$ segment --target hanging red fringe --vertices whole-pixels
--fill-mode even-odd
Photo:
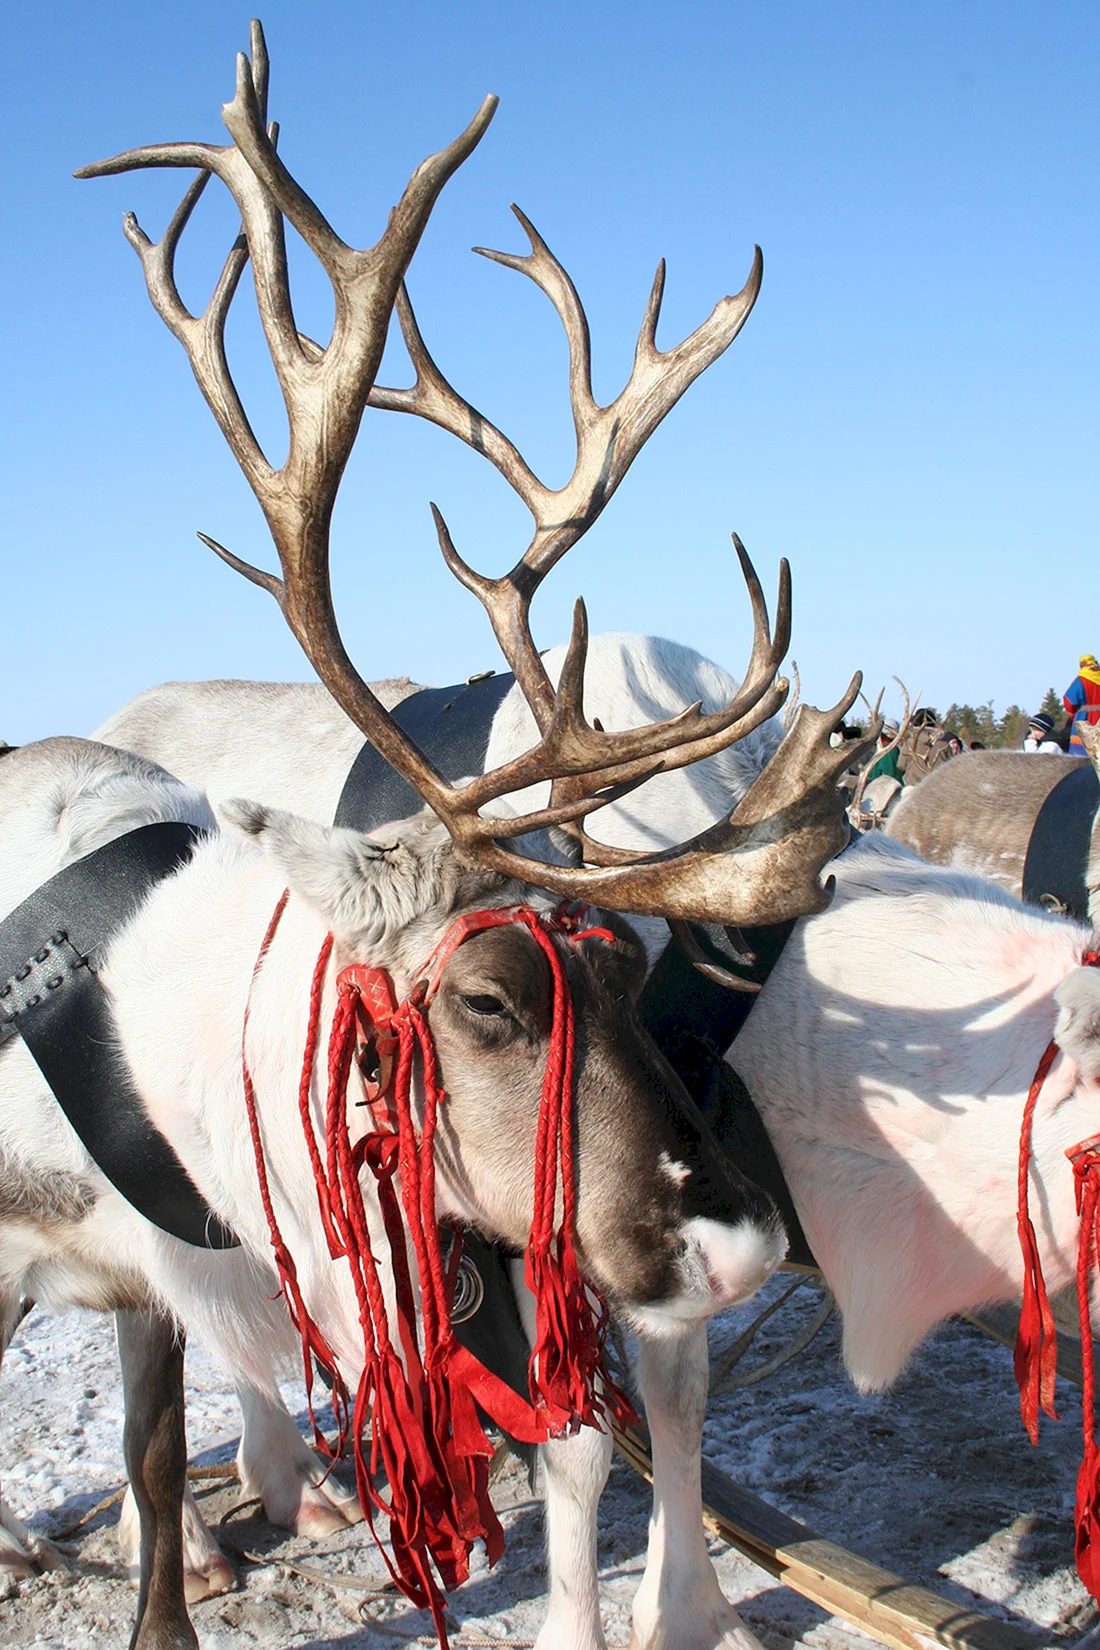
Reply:
[[[1069,1148],[1065,1154],[1073,1165],[1076,1207],[1080,1222],[1076,1279],[1081,1340],[1083,1383],[1082,1400],[1083,1456],[1077,1482],[1075,1514],[1075,1550],[1078,1575],[1091,1595],[1100,1600],[1100,1455],[1095,1432],[1095,1386],[1089,1283],[1093,1269],[1100,1269],[1100,1134]],[[1036,1236],[1028,1211],[1029,1170],[1033,1118],[1039,1095],[1059,1049],[1052,1039],[1041,1057],[1023,1112],[1018,1173],[1018,1229],[1024,1264],[1024,1295],[1014,1362],[1020,1393],[1022,1418],[1033,1444],[1038,1442],[1038,1408],[1056,1420],[1054,1397],[1057,1350],[1056,1329],[1042,1273]],[[1100,966],[1100,953],[1089,950],[1082,955],[1081,966]]]
[[[1027,1205],[1032,1126],[1035,1108],[1044,1083],[1059,1049],[1052,1039],[1042,1055],[1026,1101],[1022,1120],[1018,1169],[1018,1233],[1024,1264],[1023,1296],[1014,1364],[1020,1395],[1021,1417],[1033,1445],[1038,1441],[1038,1408],[1057,1420],[1054,1405],[1056,1362],[1056,1329],[1044,1281],[1036,1236]]]
[[[377,1511],[388,1516],[393,1559],[381,1549],[396,1585],[418,1606],[430,1609],[441,1647],[447,1647],[443,1593],[467,1578],[472,1544],[482,1538],[491,1564],[503,1553],[504,1537],[487,1492],[491,1450],[477,1408],[520,1441],[539,1443],[610,1416],[625,1423],[637,1418],[603,1365],[608,1310],[581,1279],[575,1252],[575,1173],[573,1157],[573,1003],[552,933],[614,940],[608,930],[580,928],[580,911],[563,905],[553,917],[524,906],[469,913],[453,924],[419,973],[423,976],[407,1000],[397,1004],[386,972],[361,964],[340,971],[329,1045],[324,1151],[316,1136],[310,1104],[322,995],[333,943],[328,936],[315,964],[299,1094],[300,1118],[317,1189],[319,1215],[331,1257],[347,1259],[356,1296],[364,1349],[363,1370],[353,1404],[328,1343],[305,1305],[295,1266],[274,1214],[245,1045],[249,1014],[242,1035],[243,1082],[261,1195],[280,1283],[301,1342],[309,1411],[318,1448],[329,1449],[312,1411],[314,1363],[330,1378],[340,1451],[350,1434],[359,1498],[374,1535]],[[444,1268],[435,1213],[434,1134],[441,1100],[434,1049],[425,1013],[451,955],[472,934],[506,924],[526,926],[548,961],[553,984],[552,1025],[537,1131],[533,1225],[526,1257],[526,1278],[536,1297],[536,1337],[529,1368],[529,1405],[456,1341],[449,1324],[453,1281]],[[378,1066],[365,1085],[375,1128],[353,1145],[347,1122],[347,1086],[356,1047],[369,1043]],[[371,1174],[389,1253],[396,1322],[392,1333],[382,1277],[373,1251],[360,1177],[365,1167]],[[420,1060],[425,1113],[418,1140],[409,1101],[416,1058]],[[284,892],[269,925],[253,973],[259,972],[287,903]],[[374,1485],[381,1470],[390,1489],[387,1501]],[[369,1418],[371,1429],[369,1460],[362,1447]],[[554,1229],[559,1188],[563,1217]]]

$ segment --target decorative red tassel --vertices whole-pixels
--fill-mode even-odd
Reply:
[[[1090,1300],[1090,1272],[1100,1266],[1100,1134],[1068,1149],[1065,1155],[1073,1164],[1076,1207],[1080,1222],[1077,1269],[1077,1287],[1082,1356],[1083,1459],[1078,1475],[1075,1514],[1075,1552],[1079,1577],[1091,1595],[1100,1601],[1100,1454],[1095,1435],[1095,1391]],[[1028,1176],[1033,1118],[1038,1097],[1059,1049],[1053,1039],[1042,1054],[1025,1106],[1021,1130],[1018,1184],[1018,1229],[1024,1261],[1024,1297],[1015,1356],[1015,1370],[1021,1396],[1021,1414],[1033,1444],[1038,1442],[1038,1407],[1057,1420],[1053,1405],[1056,1367],[1056,1331],[1043,1278],[1035,1233],[1028,1214]],[[1081,966],[1100,966],[1100,952],[1088,950],[1081,957]]]
[[[316,1137],[310,1104],[322,992],[333,945],[329,935],[314,966],[307,1039],[299,1089],[299,1110],[330,1256],[347,1260],[358,1304],[364,1351],[363,1371],[352,1406],[334,1354],[307,1309],[272,1205],[254,1094],[242,1037],[243,1082],[261,1193],[280,1281],[300,1340],[311,1417],[314,1360],[330,1377],[340,1448],[350,1433],[359,1497],[373,1535],[377,1511],[389,1518],[392,1559],[382,1550],[393,1579],[414,1604],[430,1609],[442,1650],[447,1647],[443,1593],[468,1578],[471,1544],[483,1538],[491,1564],[502,1554],[505,1539],[488,1494],[489,1445],[476,1406],[522,1441],[541,1442],[611,1414],[627,1422],[637,1417],[602,1365],[608,1309],[581,1280],[574,1247],[575,1185],[573,1154],[573,1004],[551,929],[578,941],[593,934],[614,942],[608,930],[579,929],[579,911],[563,906],[554,918],[522,907],[470,913],[454,923],[421,971],[424,977],[405,1002],[395,1003],[388,974],[361,964],[342,970],[329,1044],[324,1154]],[[533,1223],[525,1270],[536,1297],[537,1334],[529,1371],[529,1405],[455,1340],[449,1323],[453,1281],[444,1270],[435,1215],[434,1132],[442,1099],[430,1030],[424,1014],[450,956],[471,934],[511,922],[525,925],[548,960],[554,991],[551,1037],[539,1115]],[[346,1090],[358,1042],[373,1045],[379,1073],[365,1085],[375,1128],[353,1146],[348,1128]],[[364,1168],[371,1173],[387,1241],[396,1307],[396,1346],[359,1180]],[[412,1073],[419,1057],[426,1110],[418,1142],[410,1105]],[[288,896],[283,893],[262,944],[253,979],[271,944]],[[374,1486],[380,1470],[387,1476],[388,1502]],[[563,1214],[556,1233],[553,1224],[560,1184]],[[371,1423],[370,1460],[362,1453],[368,1418]],[[326,1453],[329,1446],[314,1419],[315,1440]]]
[[[1077,1271],[1077,1286],[1082,1358],[1082,1383],[1083,1457],[1078,1476],[1075,1513],[1077,1569],[1081,1580],[1094,1598],[1100,1598],[1100,1456],[1095,1435],[1093,1340],[1090,1309],[1090,1271],[1100,1260],[1098,1249],[1098,1201],[1100,1197],[1100,1137],[1095,1137],[1066,1152],[1073,1164],[1077,1212],[1081,1221]]]
[[[1023,1296],[1014,1363],[1020,1398],[1022,1420],[1034,1446],[1038,1441],[1038,1412],[1040,1407],[1052,1418],[1057,1419],[1054,1404],[1057,1347],[1056,1329],[1043,1277],[1035,1231],[1028,1212],[1029,1170],[1033,1116],[1040,1093],[1059,1048],[1052,1039],[1042,1055],[1024,1107],[1019,1151],[1017,1224],[1024,1265]]]

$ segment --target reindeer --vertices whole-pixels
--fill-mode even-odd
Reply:
[[[671,774],[752,734],[783,704],[790,600],[784,569],[774,638],[757,579],[741,553],[754,609],[755,641],[745,681],[723,706],[609,734],[583,714],[587,627],[582,603],[555,686],[531,637],[527,607],[540,580],[594,517],[661,416],[736,334],[753,300],[760,273],[682,345],[662,356],[654,344],[662,277],[655,283],[630,384],[611,409],[596,408],[587,385],[587,331],[573,288],[532,229],[529,270],[571,316],[574,391],[587,406],[576,475],[560,497],[529,483],[540,513],[532,548],[507,580],[487,581],[462,562],[437,518],[447,563],[482,598],[540,733],[531,752],[466,782],[447,783],[355,671],[339,637],[328,584],[328,527],[338,483],[374,382],[391,305],[436,193],[485,131],[491,100],[461,137],[416,172],[376,248],[352,253],[283,168],[266,125],[266,54],[256,25],[251,60],[239,58],[236,98],[223,111],[232,146],[169,145],[128,153],[83,171],[90,177],[152,164],[201,168],[159,246],[126,219],[156,307],[186,347],[201,387],[263,508],[279,555],[281,578],[221,555],[273,594],[327,689],[432,812],[371,835],[328,827],[262,803],[224,802],[220,817],[237,832],[209,834],[112,939],[100,969],[120,1047],[145,1107],[215,1216],[240,1237],[240,1249],[212,1257],[156,1230],[105,1180],[60,1119],[25,1045],[7,1039],[4,1156],[16,1193],[0,1227],[5,1304],[25,1292],[122,1311],[129,1467],[141,1514],[142,1578],[135,1643],[149,1650],[195,1643],[183,1600],[181,1330],[194,1327],[275,1412],[273,1366],[294,1340],[284,1294],[350,1388],[365,1372],[361,1306],[344,1271],[335,1276],[309,1157],[296,1137],[302,1052],[368,963],[430,1030],[446,1101],[437,1118],[434,1192],[421,1209],[522,1248],[531,1232],[535,1136],[560,974],[577,1023],[575,1243],[588,1280],[637,1328],[654,1366],[665,1373],[686,1328],[754,1290],[780,1261],[786,1243],[773,1205],[726,1162],[628,1008],[642,953],[625,928],[587,937],[554,913],[563,897],[644,917],[754,924],[823,907],[819,870],[844,839],[828,732],[859,691],[825,714],[803,706],[782,746],[725,821],[668,852],[601,860],[580,822],[659,772]],[[203,799],[122,752],[66,740],[18,751],[4,763],[5,819],[18,817],[29,840],[11,859],[3,896],[10,909],[43,877],[125,831],[134,815],[210,823]],[[639,1644],[753,1643],[719,1594],[697,1526],[680,1533],[676,1509],[699,1471],[674,1434],[653,1429],[666,1492],[655,1518],[655,1544],[677,1547],[635,1623]],[[606,1457],[605,1434],[588,1427],[593,1443],[547,1443],[552,1602],[539,1645],[599,1646],[592,1486]],[[261,454],[234,389],[223,349],[225,317],[247,260],[292,427],[288,461],[275,471]],[[204,316],[185,311],[171,273],[178,238],[211,173],[226,182],[245,223]],[[284,214],[318,255],[337,295],[333,339],[324,351],[296,333],[281,228]],[[578,864],[532,861],[514,839],[565,829]],[[352,1166],[374,1136],[369,1109],[335,1113]],[[307,1141],[326,1111],[316,1060],[301,1079]],[[410,1105],[426,1136],[434,1102],[426,1067]],[[548,802],[517,814],[502,799],[549,784]],[[418,365],[417,405],[436,397],[426,356]],[[4,1551],[26,1559],[20,1530],[8,1519]],[[361,1463],[360,1501],[371,1506],[377,1493]],[[574,1200],[563,1159],[562,1209]]]
[[[1095,922],[1100,915],[1094,899],[1100,882],[1100,838],[1097,834],[1096,771],[1100,758],[1096,729],[1083,722],[1079,726],[1089,759],[1008,752],[974,752],[937,770],[918,789],[906,791],[887,824],[887,834],[934,863],[974,870],[1016,896]]]

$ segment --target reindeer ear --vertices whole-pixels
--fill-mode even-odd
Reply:
[[[318,911],[337,940],[367,955],[421,913],[426,892],[430,897],[432,881],[428,860],[433,847],[426,831],[396,832],[390,841],[377,841],[358,831],[324,826],[291,813],[239,799],[222,802],[217,811],[226,824],[258,840],[279,867],[289,887]]]
[[[1076,967],[1054,992],[1060,1010],[1054,1036],[1060,1048],[1076,1063],[1085,1078],[1100,1078],[1100,968]]]

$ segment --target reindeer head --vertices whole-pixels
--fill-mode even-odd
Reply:
[[[622,918],[601,912],[592,919],[613,937],[553,938],[572,999],[576,1033],[577,1250],[588,1274],[617,1307],[660,1325],[704,1316],[753,1292],[782,1258],[786,1242],[775,1207],[719,1152],[683,1086],[641,1028],[632,1009],[645,977],[645,951]],[[548,960],[522,925],[507,925],[472,934],[447,960],[427,1011],[446,1097],[436,1137],[438,1216],[473,1226],[520,1251],[531,1231],[536,1135],[554,1002]],[[439,822],[425,816],[376,837],[318,824],[249,802],[228,802],[219,810],[226,821],[259,841],[295,893],[314,907],[334,936],[337,966],[360,961],[388,970],[398,996],[411,992],[434,948],[456,919],[470,912],[528,904],[551,913],[554,904],[543,893],[464,860]]]

